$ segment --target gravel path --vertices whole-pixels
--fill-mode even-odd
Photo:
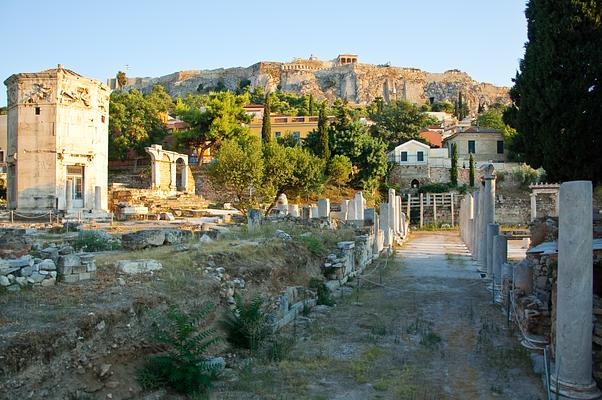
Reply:
[[[283,347],[282,361],[268,361],[260,357],[237,372],[231,380],[220,385],[214,395],[221,399],[439,399],[545,399],[540,377],[532,373],[529,355],[520,346],[517,339],[507,328],[505,318],[499,307],[491,304],[491,296],[468,253],[455,232],[413,232],[412,240],[396,251],[384,268],[384,261],[369,267],[358,288],[356,281],[348,288],[334,295],[338,304],[334,308],[320,307],[288,329],[284,334],[296,337],[296,343],[290,348]]]

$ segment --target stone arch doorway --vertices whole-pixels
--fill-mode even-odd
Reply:
[[[176,171],[176,191],[187,191],[187,165],[182,157],[176,159],[175,165]]]
[[[411,182],[411,188],[416,188],[416,189],[420,187],[420,183],[417,179],[413,179]]]

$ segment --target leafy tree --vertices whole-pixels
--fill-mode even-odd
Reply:
[[[435,101],[431,107],[432,111],[437,112],[444,112],[452,114],[454,113],[454,105],[450,102],[447,100],[442,100],[440,101]]]
[[[213,184],[222,188],[224,192],[231,196],[235,208],[241,211],[245,216],[248,209],[255,207],[259,204],[263,191],[264,163],[261,143],[254,137],[223,141],[215,156],[215,160],[209,167],[208,171]]]
[[[7,106],[2,106],[4,107],[0,107],[0,115],[6,115],[8,110]]]
[[[326,110],[325,103],[322,103],[320,108],[318,124],[319,144],[317,155],[323,159],[327,161],[330,159],[329,133],[328,131],[329,127],[329,123],[328,118],[326,114]]]
[[[450,179],[451,183],[453,186],[457,186],[458,180],[458,155],[457,146],[456,144],[452,144],[452,151],[451,164]]]
[[[351,160],[347,156],[343,155],[335,155],[331,160],[328,166],[328,170],[329,178],[330,182],[339,187],[346,185],[349,181],[351,177],[353,170],[353,166]]]
[[[469,183],[470,187],[474,187],[475,183],[475,165],[474,158],[472,153],[470,153],[469,160]]]
[[[262,141],[266,142],[270,142],[272,139],[271,122],[270,99],[268,94],[265,99],[263,116],[262,123],[262,129],[261,133]]]
[[[387,144],[389,151],[400,144],[412,139],[420,139],[419,134],[422,128],[437,122],[435,119],[422,112],[413,104],[403,100],[397,100],[387,104],[383,104],[380,112],[373,113],[371,116],[375,124],[372,128],[372,132],[373,136],[380,138]]]
[[[116,75],[116,79],[117,83],[119,89],[123,88],[127,83],[126,73],[122,71],[118,71]]]
[[[189,129],[176,133],[179,142],[195,148],[200,148],[200,160],[207,150],[223,140],[241,137],[249,134],[249,129],[242,125],[250,122],[251,117],[246,112],[243,106],[249,103],[249,94],[237,95],[227,91],[222,92],[213,92],[206,96],[198,96],[190,95],[176,104],[176,113],[181,119],[189,124]]]
[[[514,106],[504,114],[505,121],[518,130],[514,143],[514,149],[525,162],[536,168],[543,167],[552,181],[582,180],[602,181],[602,158],[599,153],[602,146],[602,136],[599,131],[602,121],[602,88],[600,84],[602,73],[602,3],[597,0],[529,0],[526,10],[528,29],[528,40],[524,57],[510,93]]]
[[[157,84],[149,95],[145,96],[138,90],[132,90],[128,92],[115,91],[110,96],[109,119],[109,159],[125,159],[130,151],[134,151],[139,155],[144,155],[144,147],[162,142],[167,133],[166,129],[160,118],[160,114],[168,112],[173,107],[173,103],[162,87]]]
[[[263,88],[258,86],[254,88],[254,89],[250,94],[250,102],[254,104],[263,104],[265,100],[266,96]]]

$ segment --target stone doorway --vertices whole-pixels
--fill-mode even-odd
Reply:
[[[71,165],[67,166],[66,185],[67,185],[66,189],[67,205],[71,205],[71,208],[84,208],[84,167],[77,165]]]

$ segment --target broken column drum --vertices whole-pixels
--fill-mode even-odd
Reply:
[[[493,238],[493,267],[494,285],[501,285],[502,281],[502,266],[507,263],[507,240],[506,236],[498,235]]]
[[[551,379],[551,389],[563,399],[599,399],[601,394],[592,378],[592,328],[593,282],[592,217],[592,184],[588,181],[564,182],[560,187],[558,252],[556,334],[556,348],[555,373]]]

